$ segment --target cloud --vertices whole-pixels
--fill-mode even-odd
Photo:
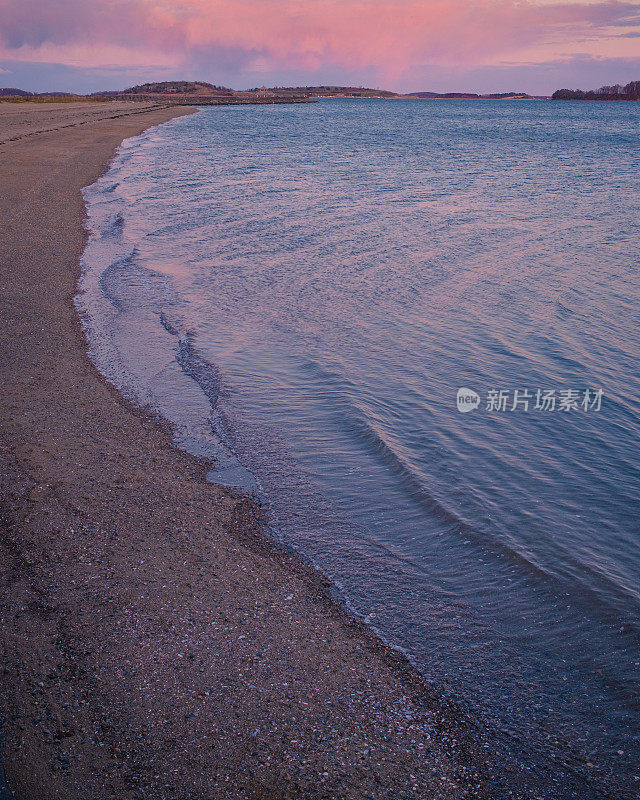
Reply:
[[[462,91],[469,90],[485,93],[515,90],[525,91],[535,95],[549,95],[557,88],[596,88],[603,85],[624,84],[640,77],[640,56],[633,58],[612,58],[594,57],[583,54],[546,61],[534,62],[506,62],[494,65],[450,67],[429,66],[413,72],[408,83],[402,88],[406,91],[429,89],[435,91]]]
[[[612,36],[612,29],[640,27],[640,3],[615,0],[600,2],[536,2],[524,0],[91,0],[0,0],[0,58],[31,62],[44,61],[85,67],[128,66],[155,64],[188,73],[197,68],[207,77],[221,72],[232,78],[294,72],[300,75],[324,73],[365,74],[384,82],[399,82],[417,70],[430,66],[463,67],[558,58],[592,42],[592,55],[616,55],[614,47],[631,47],[635,31]]]

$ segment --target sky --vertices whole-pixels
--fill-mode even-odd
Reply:
[[[356,0],[0,0],[0,85],[36,91],[63,90],[81,92],[118,89],[152,80],[202,80],[239,89],[267,85],[358,85],[402,91],[526,91],[532,94],[549,94],[557,88],[591,88],[640,79],[640,0]]]

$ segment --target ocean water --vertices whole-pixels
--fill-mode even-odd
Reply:
[[[91,233],[78,300],[96,363],[125,394],[172,420],[179,444],[213,459],[211,478],[256,494],[267,506],[273,535],[302,552],[328,574],[347,603],[390,643],[402,649],[425,676],[505,734],[523,762],[554,772],[569,765],[593,784],[632,798],[640,792],[640,529],[638,507],[640,468],[640,107],[633,103],[325,101],[313,105],[211,108],[156,128],[123,144],[109,171],[85,192]],[[462,414],[455,401],[462,386],[478,405]]]

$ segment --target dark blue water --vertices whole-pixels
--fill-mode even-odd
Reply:
[[[208,109],[125,142],[110,171],[86,192],[92,230],[81,297],[95,360],[122,390],[173,420],[181,444],[217,459],[211,477],[258,493],[269,506],[274,534],[300,549],[329,574],[354,609],[438,685],[447,687],[526,749],[547,759],[572,759],[577,771],[634,793],[640,773],[640,527],[637,501],[640,475],[640,106],[630,103],[327,101],[315,105]],[[460,414],[455,397],[462,386],[478,394],[479,407]],[[490,411],[492,393],[503,391],[506,405]]]

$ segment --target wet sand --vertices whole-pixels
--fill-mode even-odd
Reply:
[[[340,609],[323,581],[296,556],[274,547],[262,532],[260,510],[248,500],[205,481],[206,465],[175,449],[163,423],[126,402],[91,365],[73,301],[86,234],[81,189],[99,176],[121,140],[190,109],[124,109],[117,118],[82,105],[75,118],[68,106],[33,110],[0,103],[1,236],[0,243],[0,366],[3,396],[0,412],[0,609],[2,760],[8,784],[20,800],[243,798],[399,798],[536,797],[544,794],[520,788],[533,778],[517,761],[506,765],[507,783],[495,777],[491,734],[457,706],[441,697],[406,662]],[[559,789],[557,797],[571,797],[574,775]]]

